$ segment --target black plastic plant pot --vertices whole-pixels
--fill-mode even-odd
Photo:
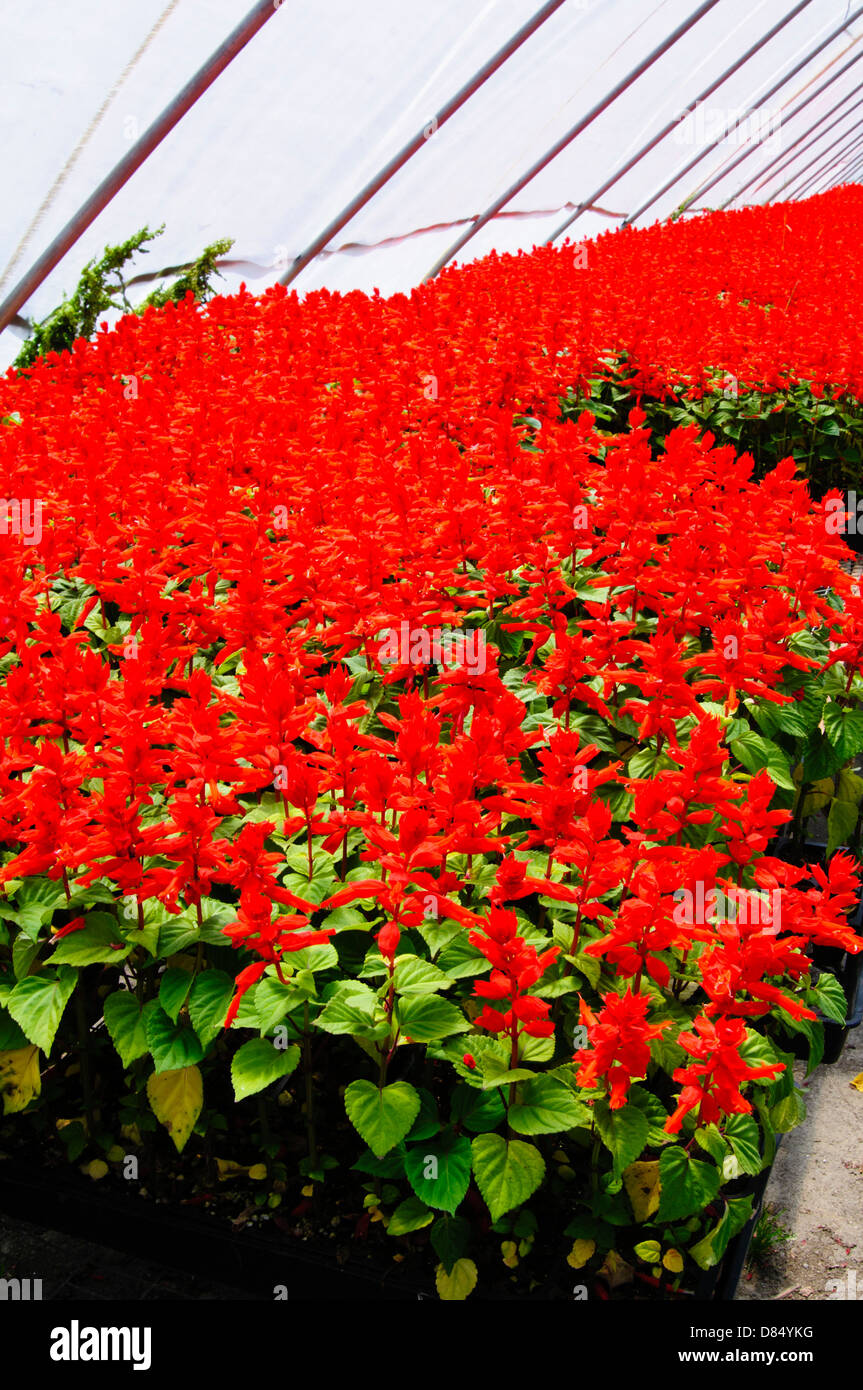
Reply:
[[[140,1197],[115,1195],[74,1171],[40,1169],[10,1159],[0,1163],[0,1211],[19,1220],[29,1220],[63,1234],[121,1252],[132,1259],[150,1261],[272,1302],[278,1289],[285,1289],[289,1300],[412,1300],[437,1297],[433,1287],[406,1277],[396,1264],[376,1271],[350,1259],[343,1264],[333,1255],[304,1247],[269,1232],[235,1231],[203,1214],[195,1214],[178,1204],[155,1204]]]
[[[345,1264],[320,1249],[287,1241],[277,1233],[233,1230],[203,1213],[194,1213],[179,1204],[157,1204],[134,1195],[118,1196],[72,1170],[46,1169],[11,1159],[0,1162],[0,1213],[124,1254],[131,1260],[146,1261],[271,1302],[283,1288],[290,1300],[387,1301],[438,1298],[431,1280],[420,1280],[394,1264],[375,1269],[349,1259]],[[754,1194],[753,1213],[745,1227],[734,1237],[717,1266],[700,1274],[690,1297],[695,1301],[733,1301],[773,1165],[738,1189],[738,1195]]]

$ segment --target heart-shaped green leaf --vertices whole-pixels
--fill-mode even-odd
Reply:
[[[389,1152],[409,1131],[420,1110],[420,1098],[416,1090],[408,1083],[400,1081],[380,1089],[369,1080],[358,1080],[348,1086],[345,1093],[345,1106],[350,1121],[373,1153],[380,1158]]]
[[[107,1029],[122,1062],[124,1068],[128,1068],[132,1062],[146,1054],[149,1049],[141,1005],[135,995],[127,990],[120,990],[106,997],[103,1004],[103,1013]]]
[[[517,1140],[508,1141],[498,1134],[480,1134],[472,1140],[473,1166],[478,1186],[494,1222],[510,1210],[526,1201],[540,1185],[545,1173],[545,1163],[538,1149],[533,1145]]]
[[[277,1079],[291,1074],[299,1062],[300,1050],[296,1044],[283,1049],[276,1047],[273,1042],[266,1039],[257,1038],[249,1041],[239,1048],[232,1061],[231,1072],[235,1095],[237,1102],[257,1093]]]
[[[472,1152],[469,1140],[449,1130],[436,1139],[423,1141],[410,1148],[405,1160],[405,1171],[414,1191],[428,1206],[454,1213],[467,1192],[472,1164]]]

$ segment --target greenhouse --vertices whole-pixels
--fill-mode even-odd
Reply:
[[[818,1305],[863,1297],[863,542],[863,186],[863,4],[780,0],[391,0],[143,1],[121,16],[104,0],[4,13],[5,193],[0,252],[0,1302],[45,1302],[52,1360],[133,1360],[136,1325],[161,1333],[153,1303],[307,1300],[585,1303],[610,1332],[635,1316],[677,1329],[662,1362],[705,1359],[826,1362]],[[129,1339],[110,1348],[99,1327],[123,1317]],[[78,1300],[112,1303],[81,1324]]]

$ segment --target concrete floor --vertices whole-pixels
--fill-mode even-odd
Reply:
[[[780,1212],[780,1221],[792,1234],[792,1240],[778,1248],[760,1274],[741,1280],[736,1300],[772,1300],[783,1296],[790,1301],[832,1300],[840,1296],[863,1299],[863,1093],[850,1084],[863,1070],[863,1027],[850,1031],[843,1055],[836,1064],[820,1066],[807,1083],[802,1083],[802,1067],[797,1081],[804,1086],[808,1115],[801,1126],[783,1139],[764,1199]]]

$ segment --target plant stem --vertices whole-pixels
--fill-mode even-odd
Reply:
[[[93,1139],[96,1125],[96,1117],[93,1104],[92,1074],[88,1047],[89,1035],[80,982],[75,991],[75,1013],[79,1053],[79,1063],[81,1075],[83,1100],[89,1141]]]
[[[314,1109],[314,1090],[308,1001],[304,1003],[303,1057],[304,1061],[306,1131],[309,1157],[312,1168],[317,1167],[317,1151]]]

